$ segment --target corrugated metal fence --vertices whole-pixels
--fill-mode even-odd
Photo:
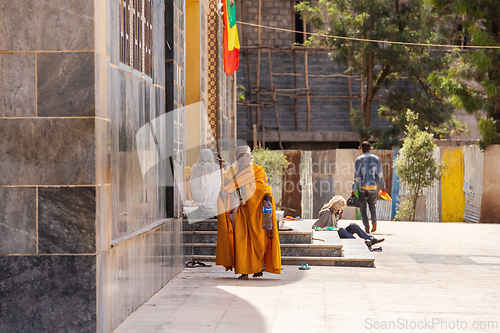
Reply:
[[[484,154],[475,146],[463,146],[464,162],[464,182],[465,204],[465,222],[473,222],[478,223],[479,221],[483,184]]]
[[[417,220],[433,222],[445,221],[450,222],[449,217],[454,218],[453,222],[478,222],[481,203],[484,155],[477,146],[465,146],[463,147],[438,147],[433,155],[438,161],[447,163],[443,177],[425,190],[417,203]],[[291,194],[283,191],[283,198],[287,195],[301,195],[302,208],[302,218],[317,218],[317,214],[322,205],[334,195],[343,195],[346,199],[350,196],[354,171],[354,163],[360,152],[354,149],[339,149],[319,151],[301,151],[300,174],[300,184],[296,184],[302,191]],[[377,200],[377,214],[379,220],[390,220],[394,219],[398,203],[406,199],[408,192],[400,182],[393,169],[393,162],[399,150],[372,150],[380,158],[383,169],[387,192],[392,194],[393,202]],[[344,213],[345,218],[350,219],[359,218],[359,213],[350,207]],[[460,205],[460,196],[465,202],[465,207]],[[462,175],[457,174],[457,170],[461,170]],[[443,196],[447,204],[443,206]],[[463,190],[457,188],[463,184]]]

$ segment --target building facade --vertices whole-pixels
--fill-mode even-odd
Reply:
[[[306,26],[295,9],[295,2],[279,0],[243,0],[237,8],[239,20],[253,25],[241,24],[240,29],[241,49],[240,68],[238,75],[238,83],[244,87],[246,100],[239,105],[238,114],[238,137],[251,143],[255,141],[272,148],[299,149],[327,149],[347,147],[357,148],[359,137],[353,130],[348,110],[352,108],[360,109],[361,98],[360,77],[344,75],[346,68],[329,60],[327,50],[319,48],[306,47],[302,45],[309,36],[301,32],[308,31]],[[376,106],[372,110],[372,126],[382,128],[386,126],[386,121],[379,118]]]
[[[305,47],[304,42],[310,36],[304,32],[313,32],[302,20],[294,6],[301,1],[269,0],[242,0],[237,7],[238,20],[245,23],[239,25],[241,46],[240,67],[238,74],[238,84],[244,87],[246,100],[238,105],[238,136],[251,144],[255,141],[274,148],[316,150],[342,148],[357,148],[359,144],[359,136],[354,130],[348,112],[353,109],[360,110],[366,81],[358,75],[345,75],[346,67],[330,60],[327,49],[316,47]],[[479,138],[475,117],[458,111],[454,118],[468,125],[472,133],[452,138],[466,140]],[[379,117],[378,112],[380,98],[376,98],[371,108],[371,128],[388,129],[391,122]],[[324,21],[329,23],[329,18],[325,14]],[[311,5],[318,4],[318,1],[312,0]],[[386,92],[380,91],[381,96]]]

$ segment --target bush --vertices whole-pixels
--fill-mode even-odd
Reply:
[[[420,130],[416,124],[417,117],[409,108],[406,115],[408,123],[406,127],[406,137],[403,141],[403,145],[395,161],[396,173],[400,179],[409,189],[409,200],[401,204],[397,209],[396,219],[401,220],[415,220],[417,200],[425,188],[429,186],[441,176],[441,164],[436,161],[433,154],[436,147],[433,140],[433,134]]]
[[[259,147],[254,149],[253,156],[253,162],[261,166],[265,169],[266,174],[268,178],[268,182],[271,186],[275,186],[279,185],[283,175],[289,163],[287,160],[285,155],[280,151],[273,151],[267,148],[261,148]]]
[[[479,143],[480,149],[483,150],[490,144],[500,144],[500,139],[496,124],[494,120],[490,118],[486,119],[478,119],[478,128],[482,136],[482,138]]]

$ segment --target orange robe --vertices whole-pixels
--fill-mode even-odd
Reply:
[[[271,273],[281,274],[281,255],[277,221],[276,221],[274,200],[272,197],[273,213],[273,230],[268,231],[262,229],[263,215],[263,199],[266,194],[272,195],[271,187],[266,184],[267,178],[263,167],[253,164],[241,171],[241,166],[235,165],[225,172],[223,178],[223,187],[218,199],[218,214],[216,264],[224,266],[228,270],[234,268],[236,274],[253,274],[264,270]],[[234,230],[227,214],[230,210],[230,201],[227,197],[236,191],[236,182],[245,195],[245,204],[239,206],[235,217]],[[236,181],[232,180],[236,174]]]

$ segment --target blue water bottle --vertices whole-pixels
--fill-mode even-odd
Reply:
[[[273,209],[271,201],[271,197],[270,195],[266,195],[264,196],[263,209],[263,218],[262,229],[265,230],[272,230],[273,227],[272,218]]]

